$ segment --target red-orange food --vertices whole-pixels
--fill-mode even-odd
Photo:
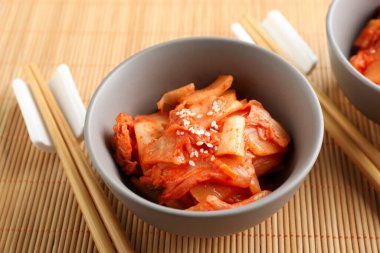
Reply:
[[[351,57],[350,61],[353,66],[360,72],[369,79],[378,85],[380,85],[380,14],[375,18],[370,20],[361,32],[358,38],[354,41],[354,46],[358,48],[357,53]]]
[[[148,199],[170,207],[195,211],[203,211],[233,208],[253,202],[268,195],[270,191],[262,189],[258,178],[270,172],[281,163],[287,150],[290,139],[283,127],[275,120],[271,116],[259,102],[254,100],[237,100],[235,91],[230,88],[234,78],[230,75],[224,75],[217,78],[214,82],[204,89],[196,90],[193,83],[168,92],[161,98],[157,104],[159,112],[148,115],[139,115],[133,118],[125,113],[120,113],[117,117],[111,142],[114,152],[115,161],[141,194]]]

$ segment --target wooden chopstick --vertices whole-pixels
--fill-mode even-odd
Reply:
[[[54,144],[57,153],[61,160],[64,170],[83,215],[90,230],[97,248],[101,252],[116,252],[99,215],[88,191],[82,180],[80,175],[76,169],[75,170],[76,165],[67,147],[63,138],[60,133],[57,125],[40,90],[36,80],[33,77],[32,69],[27,68],[27,73],[31,78],[29,84],[35,100],[44,119],[44,121]]]
[[[355,144],[359,146],[362,150],[376,166],[380,171],[380,152],[371,144],[368,141],[353,125],[339,110],[331,101],[326,94],[321,91],[317,87],[313,86],[316,93],[317,93],[319,100],[323,107],[336,121],[343,130],[347,133],[349,133],[349,135],[355,143]]]
[[[372,144],[368,142],[346,117],[342,114],[326,94],[325,94],[314,85],[312,85],[324,110],[324,118],[325,128],[341,148],[351,159],[362,173],[366,176],[368,180],[378,193],[380,193],[380,153]],[[245,17],[241,21],[243,26],[258,45],[262,46],[267,49],[271,50],[278,54],[290,63],[286,54],[280,49],[276,45],[271,38],[267,35],[263,29],[257,29],[261,26],[255,20]],[[358,159],[359,156],[362,159]]]
[[[75,178],[72,184],[76,184],[79,179],[79,184],[85,184],[87,193],[91,196],[84,202],[78,199],[78,203],[85,209],[91,208],[94,212],[97,210],[104,225],[100,226],[97,224],[98,229],[104,230],[108,231],[110,237],[111,237],[115,247],[118,252],[134,252],[114,214],[104,193],[97,182],[90,165],[79,145],[68,124],[49,89],[48,89],[45,81],[40,71],[36,65],[32,64],[28,66],[27,71],[33,81],[33,89],[31,84],[33,94],[39,101],[43,101],[46,103],[37,103],[40,110],[48,110],[50,117],[43,116],[46,124],[54,124],[57,129],[52,133],[48,126],[49,133],[52,137],[54,144],[63,164],[68,159],[70,162],[70,167],[65,170],[79,172],[82,178]],[[110,241],[109,237],[103,239],[104,235],[98,237],[96,229],[93,232],[90,228],[95,241]],[[65,156],[61,156],[57,149],[65,149]],[[65,142],[56,144],[55,142],[56,136]],[[87,224],[92,222],[90,217],[86,217]],[[105,252],[111,252],[108,248]],[[92,204],[87,206],[88,202]],[[67,150],[69,153],[67,156]],[[102,250],[98,248],[100,252]]]
[[[350,159],[356,166],[366,177],[369,182],[379,194],[380,192],[380,172],[374,164],[365,154],[353,141],[342,128],[338,125],[334,124],[334,121],[331,115],[325,111],[324,112],[325,126],[328,121],[329,127],[328,131],[331,135],[335,141],[343,150]]]

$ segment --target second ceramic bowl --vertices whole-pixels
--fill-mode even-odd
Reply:
[[[327,17],[327,30],[329,50],[331,65],[339,85],[350,101],[362,112],[371,119],[380,124],[380,87],[365,77],[350,64],[349,59],[353,52],[353,45],[354,41],[369,20],[375,13],[380,4],[379,1],[371,0],[335,0],[331,5]]]

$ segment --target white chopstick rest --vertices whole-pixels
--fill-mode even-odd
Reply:
[[[231,30],[237,38],[241,40],[247,42],[256,44],[255,43],[255,42],[242,26],[241,27],[240,23],[235,23],[231,24]]]
[[[264,29],[270,36],[281,50],[282,50],[287,54],[289,58],[298,69],[305,74],[307,74],[313,69],[317,62],[317,58],[313,52],[306,43],[303,39],[293,27],[281,13],[277,10],[273,10],[268,13],[266,17],[261,24]]]
[[[58,66],[56,71],[48,83],[49,87],[58,103],[76,138],[81,139],[83,138],[83,131],[86,111],[82,101],[80,97],[68,66],[64,64]]]
[[[44,151],[49,152],[54,152],[55,150],[54,146],[45,127],[43,120],[33,98],[33,97],[28,87],[24,81],[20,79],[15,79],[12,83],[12,88],[15,95],[23,117],[27,128],[28,133],[32,143],[39,148]]]

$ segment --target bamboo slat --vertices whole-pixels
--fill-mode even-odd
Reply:
[[[369,120],[352,106],[338,87],[332,72],[328,57],[325,29],[325,17],[330,0],[250,0],[86,0],[3,0],[0,4],[0,199],[0,252],[98,252],[65,175],[60,161],[56,155],[43,153],[30,144],[25,127],[10,86],[11,80],[17,77],[25,78],[24,71],[26,64],[33,62],[40,66],[45,77],[49,76],[58,64],[65,63],[70,66],[81,96],[86,105],[95,89],[105,75],[119,63],[131,55],[147,47],[166,40],[190,36],[233,36],[229,29],[231,23],[238,21],[245,15],[261,20],[271,8],[280,10],[296,28],[316,53],[320,62],[309,77],[319,89],[323,90],[339,109],[376,148],[380,150],[380,126]],[[320,155],[312,171],[295,196],[273,216],[263,223],[234,235],[208,239],[180,236],[164,232],[140,220],[115,198],[103,183],[99,181],[115,214],[136,252],[229,252],[326,252],[334,250],[338,252],[380,252],[380,197],[369,184],[330,136],[326,134]]]

